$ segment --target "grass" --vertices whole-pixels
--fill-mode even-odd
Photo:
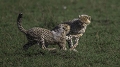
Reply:
[[[120,13],[120,4],[119,0],[98,0],[100,1],[94,0],[31,0],[33,1],[25,0],[19,0],[21,1],[15,0],[1,0],[0,5],[0,67],[119,67],[120,65],[120,29],[120,19],[119,21]],[[26,52],[22,50],[22,46],[27,42],[26,38],[17,28],[16,21],[17,17],[20,12],[22,12],[24,17],[23,16],[23,20],[22,24],[26,30],[27,29],[28,29],[36,26],[51,29],[63,21],[73,20],[71,19],[76,18],[77,18],[79,14],[87,14],[91,16],[92,18],[92,22],[87,28],[86,33],[82,36],[76,49],[79,51],[78,53],[67,51],[66,52],[57,50],[58,51],[52,52],[42,50],[37,46],[39,45],[35,45],[32,47]],[[50,46],[53,47],[57,47],[57,45],[55,46]]]

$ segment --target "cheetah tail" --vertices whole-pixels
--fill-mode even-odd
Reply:
[[[17,25],[19,30],[24,33],[26,34],[27,32],[28,31],[24,29],[21,24],[22,16],[23,14],[21,12],[18,16],[17,21]]]

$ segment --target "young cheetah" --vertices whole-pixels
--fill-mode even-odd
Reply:
[[[78,44],[79,38],[84,34],[87,27],[87,24],[88,26],[91,22],[91,16],[85,15],[78,15],[80,16],[76,19],[73,19],[73,20],[61,23],[62,24],[64,24],[70,26],[70,32],[67,34],[66,39],[68,43],[70,50],[78,51],[75,49]],[[55,30],[57,26],[56,27],[51,30]],[[73,43],[74,41],[74,45]]]
[[[30,47],[35,44],[39,44],[42,49],[47,49],[48,44],[59,44],[57,45],[61,48],[59,49],[66,50],[66,34],[69,34],[66,32],[70,32],[65,30],[68,29],[70,29],[70,27],[66,25],[67,26],[63,26],[63,24],[58,25],[58,30],[57,28],[55,32],[54,30],[50,31],[50,30],[38,27],[34,27],[28,30],[24,29],[21,24],[22,14],[21,12],[18,16],[17,21],[17,25],[19,30],[25,34],[28,40],[28,42],[23,46],[24,50],[26,50]]]

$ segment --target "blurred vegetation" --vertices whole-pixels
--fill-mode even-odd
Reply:
[[[120,1],[118,0],[30,0],[0,0],[0,63],[1,67],[119,67],[120,65],[120,29]],[[79,51],[78,53],[67,51],[66,52],[57,50],[58,51],[53,52],[45,51],[40,49],[38,45],[35,45],[32,47],[26,52],[22,51],[22,47],[27,41],[25,35],[19,31],[16,24],[16,20],[19,13],[23,12],[23,16],[22,25],[25,29],[28,29],[36,26],[44,28],[51,29],[61,22],[71,20],[78,17],[78,15],[83,14],[87,14],[91,16],[92,18],[92,22],[87,28],[86,33],[82,36],[76,49]],[[56,46],[51,46],[54,47],[58,47]]]

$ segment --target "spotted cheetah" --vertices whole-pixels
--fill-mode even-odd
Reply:
[[[59,28],[54,31],[54,30],[51,31],[47,29],[38,27],[34,27],[28,30],[24,29],[21,24],[22,16],[24,14],[21,13],[18,15],[17,22],[18,29],[26,35],[28,41],[23,47],[24,50],[26,50],[30,47],[35,44],[39,44],[42,49],[49,49],[47,48],[48,44],[58,44],[58,46],[59,46],[61,50],[66,50],[66,33],[67,35],[69,31],[66,31],[66,29],[70,29],[70,26],[65,25],[67,26],[64,25],[63,27],[63,24],[59,24],[58,27]]]
[[[78,51],[75,49],[78,44],[79,38],[84,34],[87,27],[91,22],[91,16],[85,15],[79,15],[77,19],[74,19],[66,22],[60,23],[63,24],[70,26],[70,30],[66,37],[66,39],[68,43],[70,50]],[[57,26],[56,27],[51,30],[55,30]],[[74,43],[74,44],[73,45],[73,43]]]

